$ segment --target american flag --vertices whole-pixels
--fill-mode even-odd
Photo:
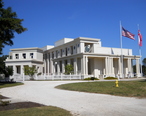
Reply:
[[[134,36],[136,36],[130,32],[122,27],[122,36],[135,40]]]
[[[138,40],[139,46],[142,46],[142,36],[140,32],[140,30],[138,30]]]

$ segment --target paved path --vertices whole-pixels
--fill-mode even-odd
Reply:
[[[54,87],[58,85],[68,83],[77,82],[79,81],[26,81],[24,85],[15,87],[7,88],[0,89],[0,94],[11,98],[15,100],[22,101],[30,101],[40,103],[42,104],[55,106],[63,108],[70,111],[76,116],[146,116],[146,99],[141,99],[125,97],[120,97],[108,95],[100,94],[88,93],[71,91],[61,90],[54,88]]]

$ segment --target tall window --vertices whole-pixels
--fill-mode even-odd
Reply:
[[[10,59],[12,59],[12,56],[9,56]]]
[[[30,53],[30,58],[33,58],[33,53]]]
[[[60,51],[60,57],[62,57],[62,48]]]
[[[58,49],[56,52],[56,58],[58,58]]]
[[[19,54],[15,54],[15,58],[18,59],[19,59]]]
[[[65,49],[66,57],[68,53],[67,48],[66,47]]]
[[[54,59],[54,52],[52,52],[52,59]]]
[[[73,46],[71,46],[71,54],[73,54]]]
[[[25,60],[26,58],[26,53],[23,53],[22,55]]]

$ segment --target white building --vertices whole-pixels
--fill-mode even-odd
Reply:
[[[23,73],[23,69],[25,65],[32,66],[36,66],[37,69],[38,67],[38,73],[40,72],[46,74],[60,74],[65,72],[65,65],[70,64],[72,64],[74,68],[74,74],[80,74],[87,78],[88,75],[92,75],[95,77],[99,78],[103,78],[108,76],[112,76],[117,77],[117,76],[122,77],[122,71],[124,76],[125,77],[129,77],[127,76],[133,77],[133,70],[132,68],[133,64],[133,60],[136,60],[136,72],[138,77],[140,77],[139,62],[140,56],[134,56],[132,53],[132,49],[122,49],[123,59],[123,63],[121,61],[121,48],[102,47],[100,39],[81,37],[80,37],[73,39],[69,38],[65,38],[55,42],[55,46],[50,46],[48,45],[42,48],[25,48],[11,49],[11,51],[9,54],[9,58],[7,58],[5,62],[7,67],[8,66],[12,66],[14,71],[14,74],[18,73],[21,74]],[[122,69],[122,64],[123,64],[123,68]]]

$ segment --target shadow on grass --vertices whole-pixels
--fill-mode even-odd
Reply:
[[[139,82],[146,82],[146,79],[142,79],[144,80],[140,80]]]

